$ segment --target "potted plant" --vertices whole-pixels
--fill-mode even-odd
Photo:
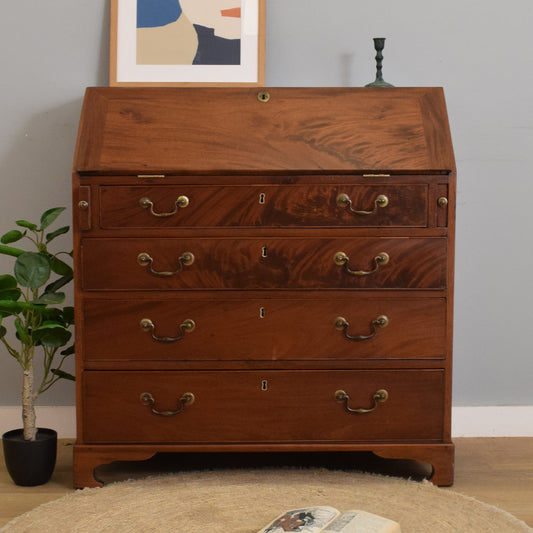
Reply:
[[[53,430],[36,427],[35,399],[60,379],[75,379],[62,369],[63,362],[74,353],[74,346],[69,344],[72,334],[70,329],[73,324],[73,307],[62,306],[66,295],[60,290],[73,279],[73,268],[62,259],[72,258],[72,252],[52,252],[47,248],[55,238],[68,232],[70,228],[65,226],[48,233],[48,228],[66,208],[59,207],[47,210],[41,217],[39,225],[23,220],[15,222],[20,228],[5,233],[0,239],[0,253],[15,258],[13,274],[0,275],[0,340],[9,356],[13,357],[22,369],[22,410],[23,428],[6,432],[2,438],[7,469],[17,485],[37,485],[45,483],[50,479],[55,465],[57,445],[57,433]],[[18,241],[29,241],[30,252],[10,245]],[[42,365],[42,372],[34,372],[37,365]]]

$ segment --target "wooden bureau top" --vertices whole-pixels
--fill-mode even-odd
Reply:
[[[444,173],[456,171],[443,92],[441,88],[266,88],[271,98],[265,103],[258,99],[259,88],[87,88],[82,114],[73,170],[82,174],[194,174],[233,173],[250,174],[269,173],[288,174],[311,173]]]

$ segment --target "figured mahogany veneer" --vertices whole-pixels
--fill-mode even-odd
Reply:
[[[269,172],[282,174],[295,171],[320,173],[388,170],[403,173],[449,172],[454,165],[454,160],[442,90],[422,88],[383,90],[343,88],[303,89],[281,88],[269,89],[272,98],[266,103],[258,102],[256,89],[231,89],[217,90],[193,88],[185,89],[157,89],[157,96],[153,89],[122,89],[92,88],[87,92],[76,160],[76,170],[81,173],[102,173],[131,174],[132,170],[155,174],[168,172],[218,174]]]
[[[258,89],[150,88],[89,88],[86,93],[74,165],[75,289],[77,384],[77,440],[74,450],[74,486],[98,486],[93,469],[105,462],[146,459],[159,452],[371,451],[384,457],[422,460],[434,466],[433,483],[449,486],[453,480],[453,444],[451,440],[451,396],[455,187],[455,166],[442,90],[438,88],[374,89],[271,88],[268,103],[257,100]]]
[[[295,237],[273,238],[242,237],[238,239],[228,237],[176,239],[111,238],[86,240],[81,247],[81,274],[83,288],[88,291],[101,290],[263,289],[392,288],[420,288],[437,289],[444,288],[446,283],[446,240],[442,238],[335,238],[329,235],[322,237],[299,238]],[[155,272],[174,272],[180,267],[179,258],[186,252],[194,254],[194,263],[172,276],[159,277],[151,272],[150,266],[139,265],[136,258],[142,253],[148,253],[153,260],[151,266]],[[384,252],[390,257],[388,263],[380,266],[374,275],[350,275],[343,265],[336,265],[334,258],[337,252],[343,252],[351,259],[347,264],[352,270],[369,272],[376,267],[374,258]]]
[[[84,304],[84,322],[92,326],[85,330],[84,343],[86,361],[171,360],[206,360],[283,359],[288,360],[331,359],[443,359],[445,355],[444,343],[446,338],[446,301],[441,298],[396,298],[356,296],[350,298],[337,296],[326,299],[279,296],[271,295],[255,298],[224,299],[223,295],[210,294],[210,298],[152,299],[133,300],[89,299]],[[179,342],[169,343],[155,341],[150,332],[144,331],[140,324],[146,317],[154,323],[156,337],[174,337],[183,320],[192,319],[196,327]],[[372,322],[382,314],[388,318],[388,326],[378,329],[372,339],[348,342],[342,331],[335,328],[336,318],[341,316],[349,322],[348,334],[368,336],[373,332]],[[113,336],[106,334],[113,323]]]
[[[101,227],[106,229],[121,228],[153,228],[159,230],[164,227],[262,227],[354,227],[368,226],[391,227],[425,227],[427,223],[427,202],[428,188],[426,184],[394,185],[387,184],[355,187],[342,182],[331,185],[287,185],[281,186],[272,184],[235,186],[187,186],[187,192],[194,201],[174,217],[159,218],[152,215],[149,209],[139,210],[139,202],[143,197],[153,201],[155,213],[167,213],[173,210],[175,201],[183,194],[183,188],[174,186],[148,187],[100,187],[100,201]],[[339,210],[335,199],[341,194],[347,194],[356,209],[370,211],[374,209],[374,202],[378,196],[385,195],[388,200],[387,208],[377,208],[375,217],[362,216],[356,217],[347,210]],[[205,206],[217,205],[217,210],[206,210]]]
[[[84,413],[88,429],[85,436],[87,443],[147,443],[208,442],[212,443],[333,442],[347,442],[405,440],[441,440],[444,414],[443,401],[444,374],[442,370],[277,371],[160,372],[86,372],[84,385],[89,393],[85,396]],[[156,408],[175,409],[177,402],[176,391],[193,391],[198,400],[183,409],[178,423],[173,417],[156,417],[148,407],[139,410],[139,394],[147,391],[153,394]],[[384,387],[390,398],[367,417],[357,416],[347,424],[344,404],[335,400],[335,393],[339,388],[350,392],[350,406],[354,408],[372,408],[372,394]],[[425,399],[423,403],[416,400],[422,392]],[[426,416],[426,410],[431,411],[433,416]],[[263,388],[257,385],[266,382]]]

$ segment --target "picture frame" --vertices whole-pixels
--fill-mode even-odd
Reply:
[[[265,22],[266,0],[110,0],[110,67],[109,86],[263,86],[265,82]]]

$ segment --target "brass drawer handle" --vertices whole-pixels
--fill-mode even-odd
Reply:
[[[140,400],[141,404],[151,407],[151,412],[159,416],[167,417],[174,416],[182,412],[185,406],[194,404],[195,398],[194,393],[188,392],[184,393],[181,397],[178,402],[178,408],[173,411],[160,411],[155,408],[155,400],[153,396],[150,392],[143,392],[140,396]]]
[[[344,317],[337,317],[334,322],[336,330],[343,331],[345,337],[350,340],[357,341],[362,341],[367,340],[373,338],[376,334],[379,328],[385,328],[389,323],[389,318],[385,315],[380,315],[371,322],[373,330],[370,334],[366,335],[351,335],[348,333],[349,323]]]
[[[160,218],[169,217],[177,213],[180,208],[186,208],[189,204],[189,197],[181,195],[183,196],[179,196],[175,202],[173,211],[166,213],[158,213],[154,211],[154,204],[148,197],[144,197],[139,200],[139,205],[145,209],[150,209],[150,213],[154,216]]]
[[[378,407],[379,403],[384,403],[388,398],[388,391],[384,389],[380,389],[375,392],[372,398],[374,402],[373,406],[370,408],[352,408],[348,405],[350,399],[348,394],[343,390],[337,390],[335,393],[335,400],[339,402],[345,402],[345,408],[349,413],[356,414],[362,414],[369,413],[373,411]]]
[[[337,205],[342,208],[347,208],[349,212],[358,215],[371,215],[377,213],[378,208],[382,208],[387,206],[389,202],[388,197],[382,194],[377,196],[374,202],[374,208],[369,211],[361,210],[357,210],[353,208],[352,202],[348,195],[344,193],[337,195],[336,201]]]
[[[170,343],[178,341],[183,339],[185,333],[192,332],[195,328],[195,322],[191,319],[187,319],[182,322],[179,326],[179,332],[178,336],[174,337],[160,337],[155,334],[155,325],[151,320],[147,318],[143,318],[140,323],[141,328],[143,331],[150,332],[153,339],[159,342],[166,343]]]
[[[163,277],[168,277],[176,274],[182,271],[184,266],[188,266],[193,264],[195,259],[194,255],[190,252],[184,252],[178,259],[178,268],[174,271],[155,271],[152,266],[153,262],[153,258],[146,252],[141,252],[137,257],[137,262],[139,265],[144,267],[149,266],[151,273],[158,276]]]
[[[380,253],[374,257],[375,266],[372,270],[368,271],[360,270],[352,270],[349,266],[349,257],[343,252],[337,252],[334,256],[334,262],[339,266],[344,266],[346,271],[351,275],[360,276],[369,275],[377,272],[380,266],[385,265],[389,262],[390,256],[385,252]]]

